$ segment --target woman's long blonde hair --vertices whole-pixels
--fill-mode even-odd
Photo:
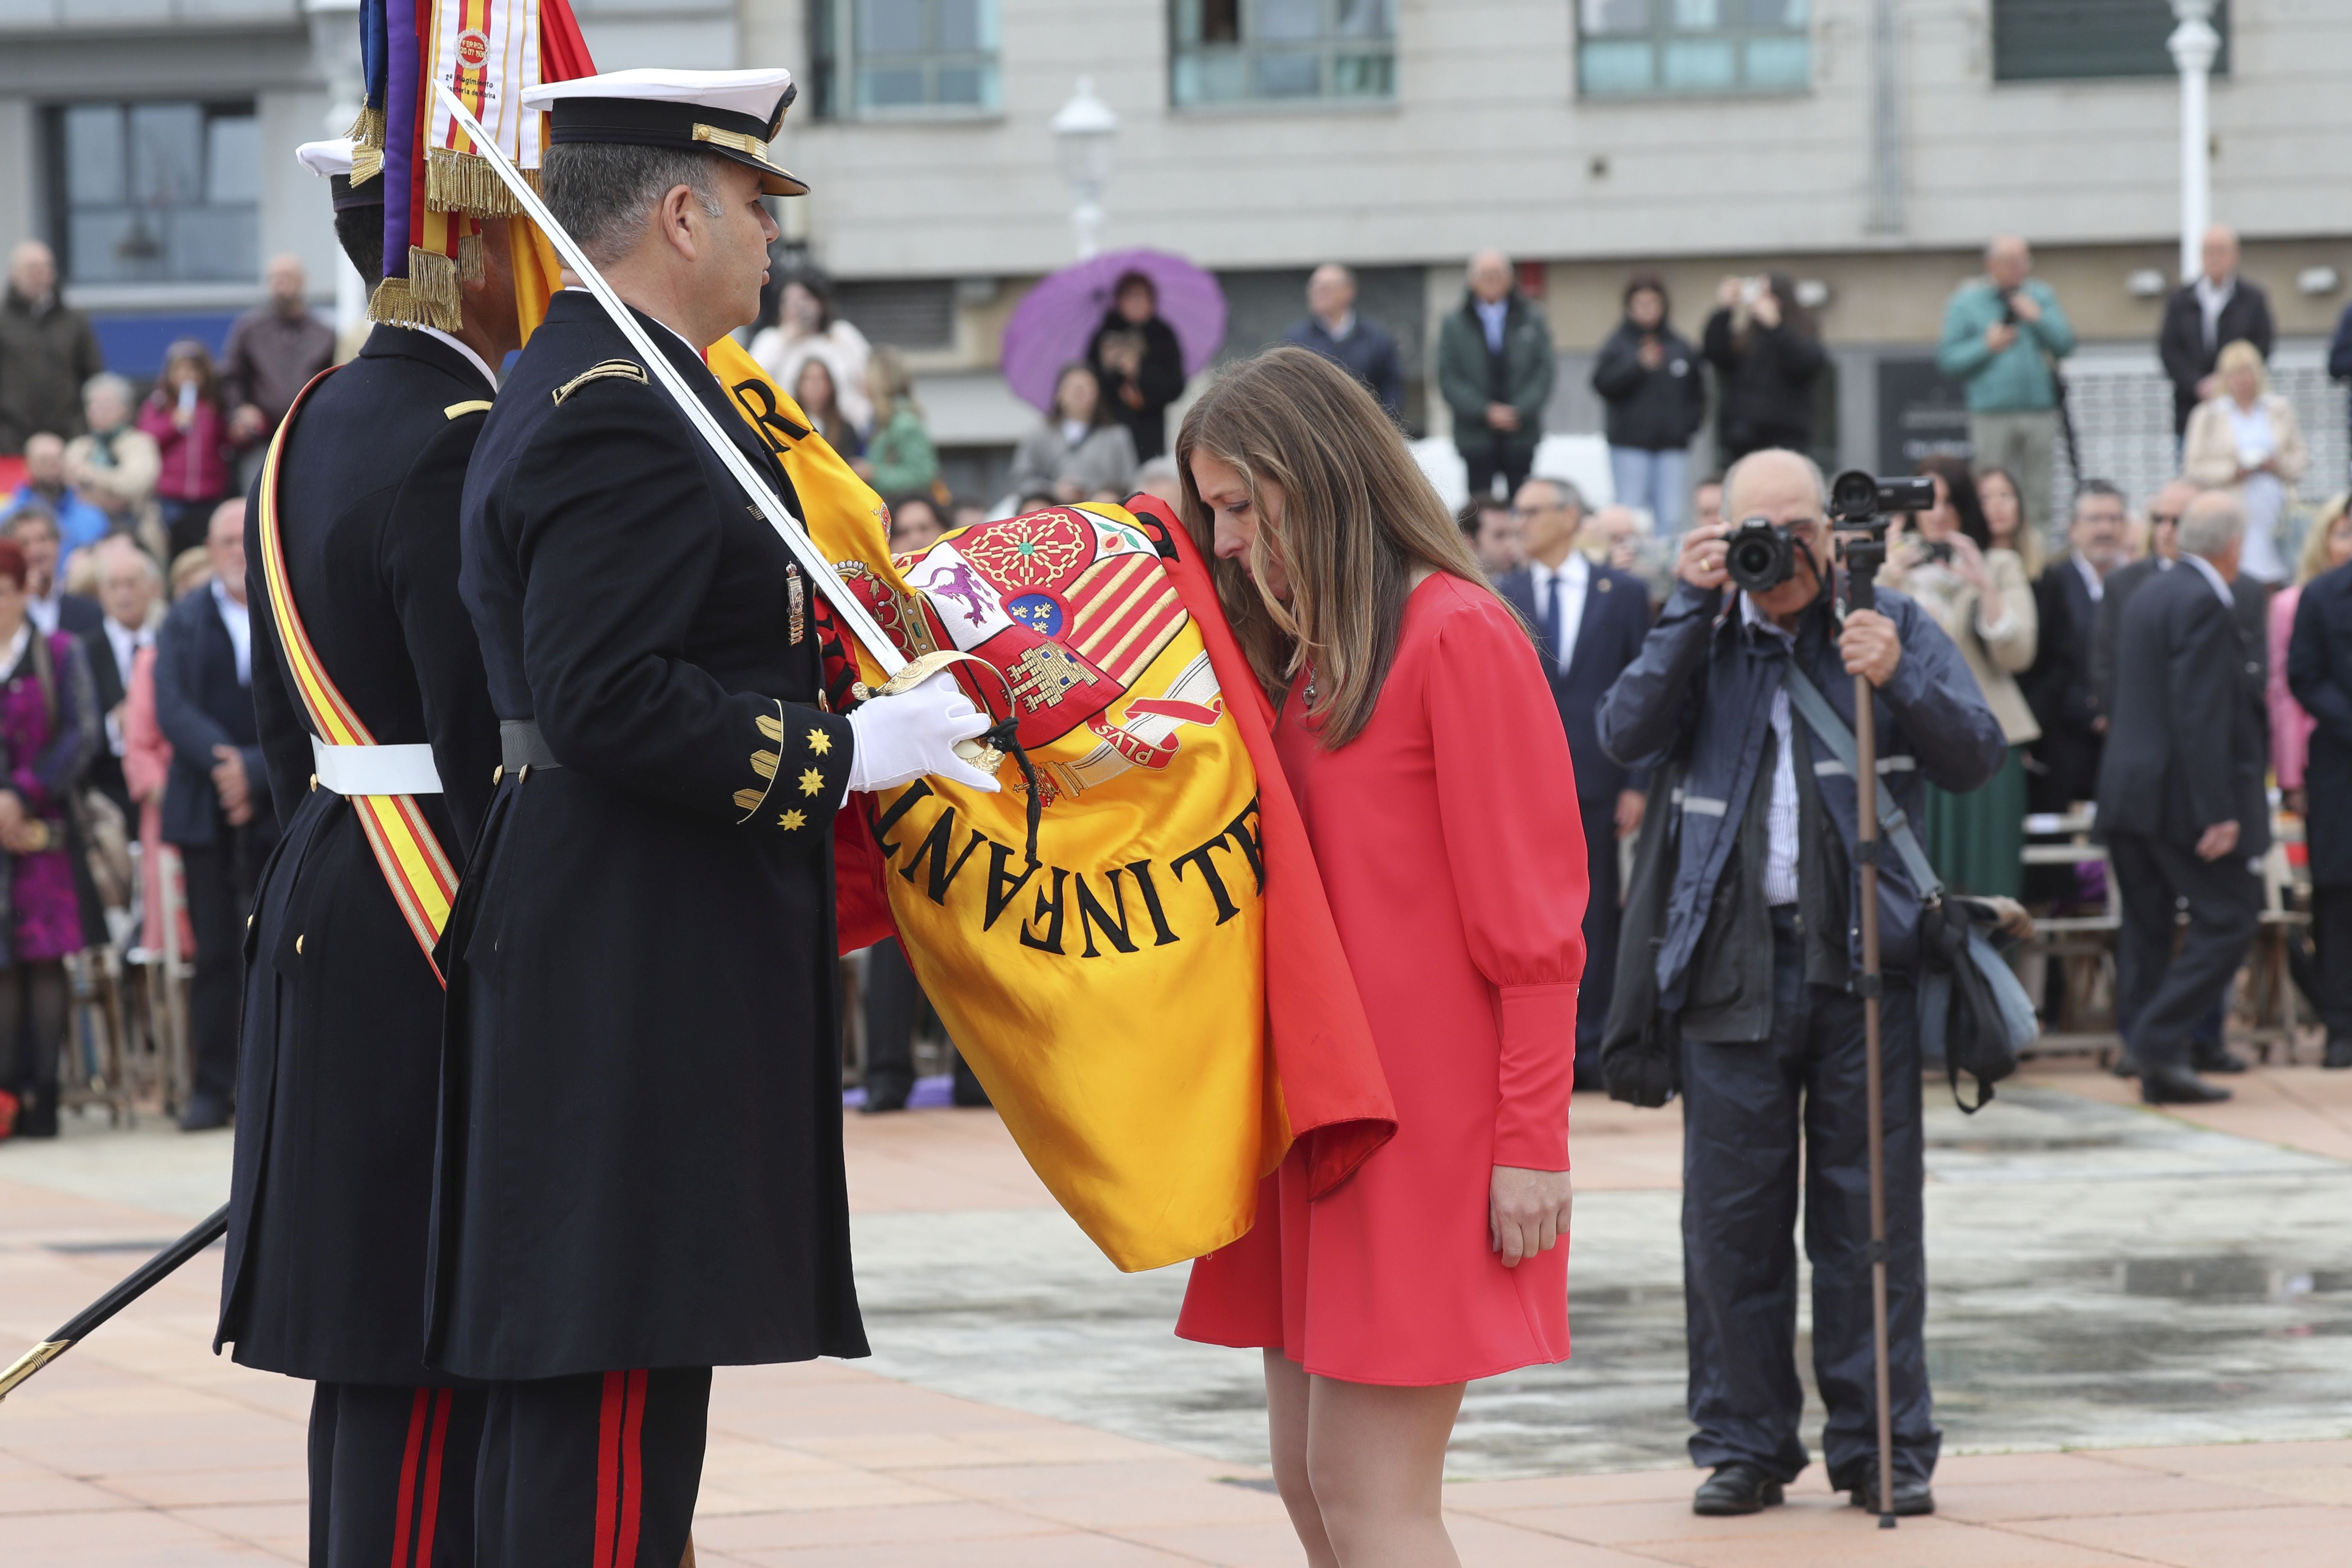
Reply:
[[[2330,498],[2308,527],[2294,577],[2295,584],[2306,584],[2330,569],[2328,543],[2329,536],[2345,517],[2348,506],[2352,506],[2352,492],[2339,492]]]
[[[1279,700],[1301,671],[1312,668],[1319,743],[1335,750],[1358,736],[1371,715],[1394,658],[1415,568],[1425,567],[1492,592],[1469,546],[1385,413],[1355,377],[1306,349],[1285,345],[1228,370],[1189,410],[1178,436],[1176,457],[1182,489],[1180,515],[1211,565],[1219,596],[1237,639],[1262,683]],[[1250,565],[1213,559],[1214,519],[1200,494],[1191,468],[1196,451],[1233,466],[1247,486],[1259,524]],[[1288,604],[1277,602],[1258,586],[1277,562],[1292,586]],[[1268,519],[1262,493],[1270,480],[1284,497],[1278,527]]]

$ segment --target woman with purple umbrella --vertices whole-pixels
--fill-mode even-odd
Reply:
[[[1181,395],[1186,381],[1183,356],[1175,331],[1159,316],[1158,288],[1142,271],[1129,271],[1118,279],[1112,305],[1088,343],[1087,357],[1108,399],[1112,416],[1132,434],[1137,461],[1145,463],[1167,451],[1165,411]]]

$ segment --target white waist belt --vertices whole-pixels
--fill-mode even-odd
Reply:
[[[359,746],[331,745],[312,737],[315,776],[320,785],[345,796],[371,795],[436,795],[443,792],[430,745],[421,743]]]

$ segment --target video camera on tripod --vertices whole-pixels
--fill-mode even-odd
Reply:
[[[1892,514],[1929,510],[1936,505],[1934,479],[1929,476],[1890,478],[1853,469],[1840,474],[1831,486],[1829,511],[1834,533],[1864,537],[1842,539],[1838,552],[1850,572],[1849,608],[1868,608],[1874,600],[1874,577],[1885,561],[1886,521]],[[1726,569],[1734,584],[1750,593],[1764,594],[1795,575],[1798,544],[1793,527],[1757,518],[1741,522],[1727,538]]]

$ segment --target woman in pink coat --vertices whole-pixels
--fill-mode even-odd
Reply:
[[[2279,789],[2288,795],[2289,810],[2304,815],[2303,788],[2308,741],[2315,723],[2288,690],[2286,670],[2289,641],[2303,585],[2321,574],[2352,561],[2352,493],[2335,496],[2309,528],[2292,585],[2275,595],[2269,605],[2267,689],[2273,769]]]

